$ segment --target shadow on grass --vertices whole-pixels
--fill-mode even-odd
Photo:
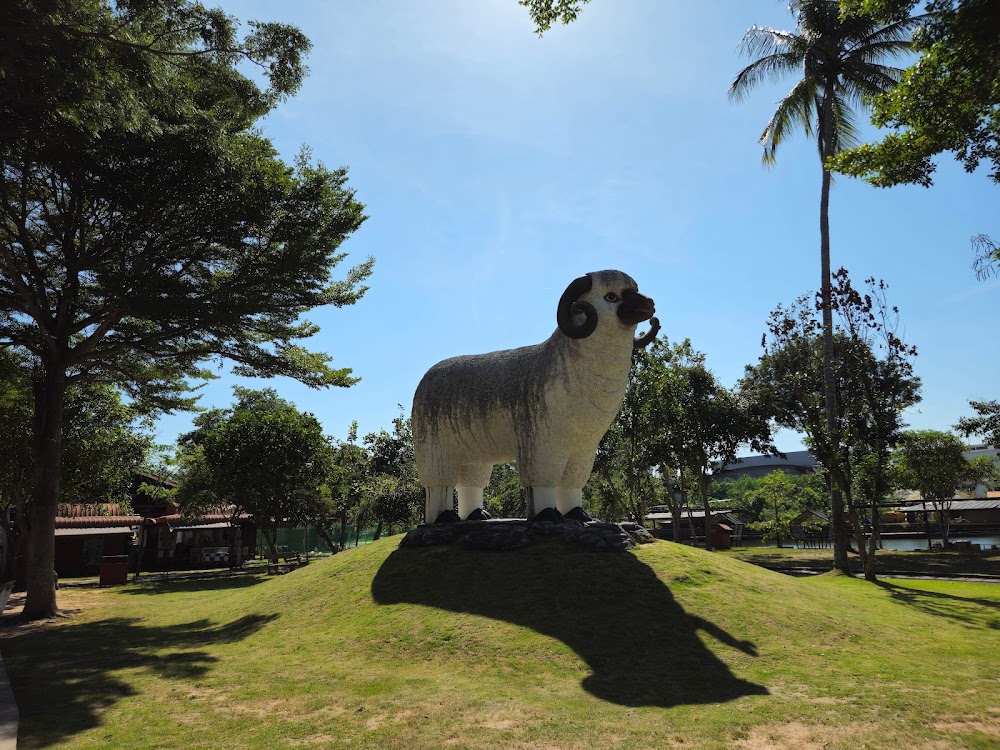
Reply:
[[[961,596],[911,587],[905,587],[880,580],[877,585],[886,590],[894,601],[913,607],[925,613],[963,623],[972,627],[1000,630],[1000,601],[966,596]]]
[[[583,687],[594,696],[619,705],[664,707],[729,701],[747,695],[767,694],[767,688],[739,679],[699,640],[699,631],[746,654],[756,656],[756,648],[700,618],[687,614],[651,569],[631,554],[598,554],[541,544],[520,550],[495,553],[442,548],[398,549],[387,558],[372,583],[372,595],[378,604],[410,603],[504,620],[562,641],[586,661],[593,673],[583,680]]]
[[[136,691],[119,674],[122,670],[143,669],[167,679],[190,680],[203,676],[218,659],[204,649],[211,646],[239,641],[258,631],[277,616],[249,615],[221,625],[202,620],[167,627],[143,625],[141,618],[115,618],[78,624],[71,621],[54,628],[25,626],[7,631],[2,642],[3,652],[21,714],[20,735],[22,746],[43,748],[58,745],[77,733],[100,725],[102,712]]]
[[[115,593],[127,595],[140,595],[181,592],[212,591],[240,589],[248,588],[268,580],[264,575],[243,575],[228,577],[212,577],[185,579],[140,580],[138,584],[118,589]]]
[[[994,551],[943,551],[929,552],[925,550],[906,551],[894,550],[879,550],[876,555],[876,571],[880,576],[892,573],[947,575],[988,575],[1000,577],[1000,554]],[[791,548],[738,548],[728,555],[765,568],[806,568],[818,571],[828,571],[833,569],[833,551],[804,552]],[[848,557],[852,572],[861,573],[863,569],[860,558],[853,554]]]

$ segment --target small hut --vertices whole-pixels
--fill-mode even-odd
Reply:
[[[816,510],[808,509],[801,513],[789,522],[790,535],[798,548],[820,549],[832,546],[831,524],[828,515]]]

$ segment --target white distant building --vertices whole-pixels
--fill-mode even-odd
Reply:
[[[1000,451],[995,447],[987,445],[973,445],[970,449],[963,454],[967,460],[983,456],[988,456],[992,459],[994,463],[1000,465]],[[975,488],[974,497],[979,499],[987,497],[987,488],[983,485],[979,485]]]
[[[783,471],[787,474],[807,474],[817,471],[821,468],[813,455],[807,450],[786,452],[784,459],[780,456],[760,455],[741,457],[738,462],[725,464],[714,476],[714,480],[729,479],[738,479],[745,476],[759,478],[776,471]],[[987,455],[1000,466],[1000,450],[993,446],[979,444],[972,446],[963,454],[967,460]],[[983,485],[979,485],[972,494],[979,499],[986,498],[987,488]]]
[[[714,476],[713,480],[728,479],[738,479],[745,476],[759,478],[779,470],[791,475],[802,475],[812,473],[820,469],[818,462],[808,450],[786,452],[784,459],[780,456],[760,455],[741,457],[737,462],[725,464]]]

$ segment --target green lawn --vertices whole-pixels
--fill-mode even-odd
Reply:
[[[393,537],[326,559],[281,577],[208,580],[61,592],[61,604],[80,611],[50,626],[5,628],[0,642],[21,710],[20,748],[358,748],[796,748],[904,748],[911,750],[1000,748],[1000,586],[916,581],[875,584],[844,577],[789,578],[728,556],[661,542],[624,554],[592,554],[547,543],[505,554],[443,549],[399,550]]]

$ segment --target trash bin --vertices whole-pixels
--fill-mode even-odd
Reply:
[[[127,583],[128,573],[128,555],[103,556],[100,567],[99,580],[100,585],[122,585]]]

